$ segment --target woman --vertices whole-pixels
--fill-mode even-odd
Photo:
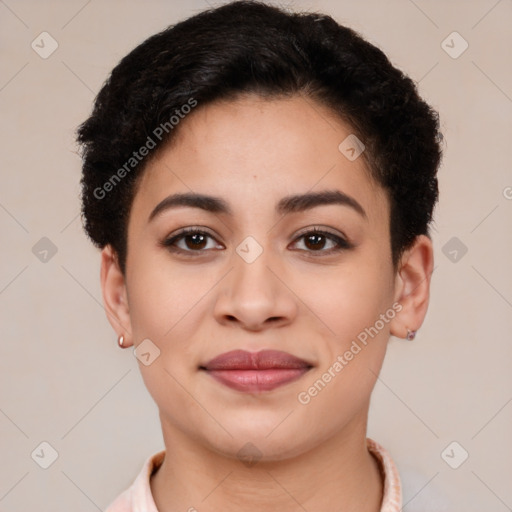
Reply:
[[[438,196],[437,171],[441,157],[438,115],[418,95],[413,82],[393,66],[381,51],[326,15],[294,14],[257,2],[235,2],[199,14],[147,39],[118,64],[97,97],[92,115],[78,130],[83,150],[82,205],[85,230],[101,251],[101,282],[106,312],[122,347],[134,349],[145,384],[158,407],[166,449],[148,458],[135,482],[110,505],[109,512],[133,511],[326,510],[389,512],[402,509],[400,478],[390,454],[366,434],[369,402],[391,335],[412,341],[427,312],[433,256],[429,225]]]

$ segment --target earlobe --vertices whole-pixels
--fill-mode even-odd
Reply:
[[[390,326],[392,335],[402,338],[411,339],[415,336],[409,334],[418,330],[423,322],[428,308],[431,276],[433,269],[433,249],[431,239],[425,235],[419,235],[411,248],[403,255],[395,282],[395,299],[402,307],[399,314],[393,319]]]
[[[120,268],[117,255],[111,245],[106,245],[101,252],[101,271],[100,276],[103,300],[107,317],[111,325],[117,334],[124,337],[123,348],[132,344],[131,335],[131,327],[128,302],[127,298],[125,278]]]

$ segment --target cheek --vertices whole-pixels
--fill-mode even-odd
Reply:
[[[149,391],[157,403],[165,403],[170,393],[176,401],[182,393],[179,383],[187,382],[196,371],[202,355],[202,346],[198,347],[194,342],[197,337],[197,332],[206,317],[211,316],[211,293],[218,281],[217,274],[194,265],[180,265],[169,261],[164,253],[135,256],[132,261],[133,272],[128,282],[129,295],[130,317],[135,347],[148,338],[155,346],[154,351],[159,354],[152,364],[147,366],[139,362],[139,368]],[[208,331],[201,338],[202,343],[208,344],[209,340]]]
[[[351,403],[355,408],[368,398],[384,358],[389,337],[390,323],[396,314],[392,306],[392,288],[388,286],[387,274],[379,271],[379,267],[370,261],[365,265],[360,260],[358,265],[348,266],[316,278],[314,287],[304,286],[299,293],[308,298],[305,302],[313,313],[318,330],[316,343],[320,360],[319,367],[307,385],[315,385],[310,394],[307,389],[303,389],[309,397],[314,398],[315,407],[329,407],[329,401],[341,401],[349,407]]]
[[[389,335],[389,322],[395,314],[388,303],[389,297],[381,283],[375,282],[375,278],[369,274],[359,279],[352,273],[326,279],[323,293],[310,294],[312,302],[308,304],[321,321],[315,323],[322,326],[322,335],[317,337],[316,341],[320,363],[310,379],[306,380],[297,397],[297,401],[312,417],[325,416],[325,428],[337,429],[349,419],[365,409],[384,359]],[[380,319],[389,311],[386,322]]]
[[[131,321],[136,343],[146,337],[154,339],[157,344],[173,338],[173,334],[178,330],[182,329],[185,320],[203,307],[203,299],[214,286],[216,282],[216,275],[198,265],[181,265],[170,261],[163,251],[156,255],[150,254],[132,258],[134,271],[128,283]]]
[[[389,302],[392,290],[388,287],[386,275],[376,271],[376,267],[370,264],[366,265],[357,263],[317,275],[312,279],[307,281],[298,280],[297,285],[297,294],[311,310],[319,321],[319,325],[326,334],[336,339],[341,346],[349,337],[355,337],[366,328],[372,326],[390,306]]]
[[[198,325],[198,318],[205,314],[206,301],[201,299],[205,297],[214,284],[214,280],[198,268],[188,267],[172,264],[160,255],[142,255],[138,258],[134,256],[132,263],[134,270],[128,283],[129,295],[130,317],[135,346],[147,339],[151,340],[150,351],[158,355],[149,365],[145,365],[142,360],[138,360],[138,366],[147,389],[153,399],[164,412],[172,415],[174,411],[188,410],[190,414],[200,415],[200,410],[196,411],[194,402],[181,386],[190,381],[190,375],[197,371],[198,357],[197,349],[191,342]],[[173,423],[180,423],[180,417],[175,417]]]

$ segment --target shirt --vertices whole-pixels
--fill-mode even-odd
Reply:
[[[131,486],[121,493],[104,512],[158,512],[151,493],[150,480],[151,475],[162,464],[165,454],[165,449],[149,457],[145,462],[139,474]],[[380,512],[400,512],[402,505],[402,493],[400,477],[396,467],[389,453],[381,445],[367,437],[367,445],[369,452],[376,458],[383,480],[383,497]]]

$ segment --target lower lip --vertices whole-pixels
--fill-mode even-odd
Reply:
[[[214,379],[231,388],[239,391],[248,392],[254,392],[269,391],[298,379],[307,372],[310,368],[299,368],[295,369],[278,369],[256,370],[215,370],[207,371]]]

